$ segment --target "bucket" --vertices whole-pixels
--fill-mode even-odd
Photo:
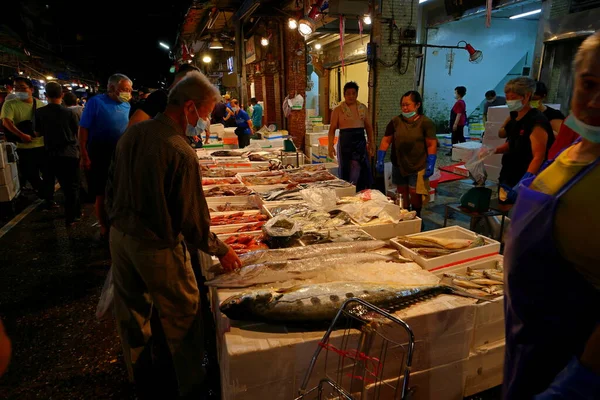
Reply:
[[[323,146],[328,146],[329,143],[328,136],[323,136],[325,137],[320,137],[318,140],[320,145]],[[335,137],[334,140],[334,145],[336,145],[338,140],[338,137]]]

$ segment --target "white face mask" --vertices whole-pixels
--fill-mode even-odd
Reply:
[[[570,114],[564,122],[565,125],[577,133],[583,138],[591,142],[596,144],[600,144],[600,126],[595,126],[589,125],[578,119],[574,114]]]
[[[15,92],[15,96],[20,100],[24,101],[29,99],[29,93],[27,92]]]
[[[523,109],[524,105],[522,101],[523,100],[507,100],[507,105],[510,112],[517,112]]]

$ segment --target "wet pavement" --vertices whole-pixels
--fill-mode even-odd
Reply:
[[[133,387],[128,381],[115,326],[112,319],[97,321],[95,311],[102,287],[110,266],[110,255],[108,249],[96,241],[98,231],[92,205],[86,204],[82,221],[73,228],[65,228],[61,209],[46,211],[38,207],[0,238],[0,316],[13,343],[13,357],[9,370],[0,380],[0,399],[136,399]],[[470,180],[439,184],[435,201],[429,204],[423,214],[425,230],[436,229],[443,225],[444,204],[456,203],[462,193],[472,187]],[[0,226],[11,220],[13,211],[19,212],[34,202],[34,193],[28,192],[14,205],[14,209],[0,208]],[[495,388],[471,399],[492,400],[500,398],[499,388]],[[460,225],[468,228],[469,219],[458,213],[449,221],[449,225]],[[212,371],[212,376],[218,386],[218,373]],[[219,398],[218,389],[214,389],[212,398]],[[441,165],[450,164],[442,158]]]

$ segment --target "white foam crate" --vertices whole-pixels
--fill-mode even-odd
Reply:
[[[251,195],[249,196],[230,196],[214,197],[210,197],[206,198],[206,200],[208,207],[216,210],[217,206],[229,204],[239,206],[245,205],[249,203],[251,204],[255,204],[257,208],[256,211],[261,211],[263,202],[259,196],[255,195]]]
[[[258,193],[264,193],[274,189],[284,189],[287,185],[280,184],[278,185],[270,185],[250,186],[254,191]],[[356,194],[356,188],[353,184],[352,186],[341,188],[335,188],[336,194],[338,197],[353,196]],[[271,203],[267,201],[263,201],[266,203]],[[276,200],[279,201],[281,200]]]
[[[209,185],[203,182],[206,182],[210,180],[225,179],[231,179],[236,181],[233,183],[219,184],[222,185],[238,185],[242,184],[241,180],[236,176],[232,177],[213,177],[215,178],[209,177],[202,177],[203,187],[209,187],[220,186],[218,185]]]
[[[498,254],[500,250],[500,243],[492,239],[482,236],[485,242],[484,246],[460,251],[448,255],[431,258],[425,258],[408,248],[403,246],[394,239],[390,241],[400,252],[405,257],[411,259],[427,270],[432,271],[476,260],[477,259]],[[474,232],[458,226],[453,226],[430,231],[409,235],[405,235],[409,237],[431,236],[449,239],[475,239],[478,235]]]
[[[236,232],[236,230],[241,228],[247,225],[250,225],[254,223],[247,223],[245,224],[235,224],[219,226],[211,226],[211,227],[210,231],[214,233],[219,236],[225,234],[240,234],[258,232],[262,232],[262,230],[257,230],[240,232]]]
[[[376,239],[379,240],[385,240],[400,236],[413,234],[421,232],[422,224],[422,220],[418,217],[412,220],[402,221],[396,223],[392,223],[372,225],[359,225],[361,229],[368,233]]]

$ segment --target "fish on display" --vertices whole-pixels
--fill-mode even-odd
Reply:
[[[504,285],[502,272],[502,267],[501,266],[496,269],[475,269],[471,267],[467,267],[465,275],[453,273],[443,273],[444,279],[441,281],[459,291],[463,290],[471,294],[480,295],[484,294],[497,296],[503,294]]]
[[[405,247],[409,248],[418,254],[426,258],[433,258],[450,254],[463,250],[484,246],[486,242],[482,236],[478,236],[474,239],[449,239],[420,235],[412,237],[406,236],[397,237],[396,241]]]
[[[379,261],[390,262],[398,262],[403,261],[396,256],[373,253],[349,253],[347,254],[337,254],[315,257],[299,260],[293,260],[270,262],[245,266],[238,270],[226,273],[206,282],[204,285],[223,288],[240,288],[269,283],[291,280],[315,278],[324,273],[329,269],[346,266],[350,268],[360,268],[360,264],[370,263]]]
[[[438,285],[416,286],[392,286],[378,283],[348,282],[331,282],[319,284],[303,285],[281,290],[259,289],[232,296],[221,303],[220,310],[229,318],[233,320],[243,320],[273,322],[295,322],[299,323],[314,322],[328,322],[332,320],[345,300],[352,298],[360,298],[378,307],[389,310],[396,310],[442,293],[451,293],[451,289],[445,286]]]

